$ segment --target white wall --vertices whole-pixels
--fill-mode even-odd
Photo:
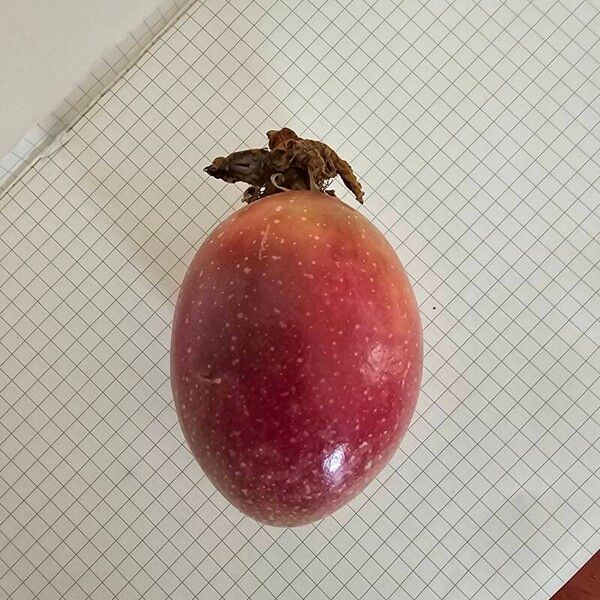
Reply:
[[[16,145],[32,126],[47,116],[60,102],[87,74],[104,52],[123,40],[128,32],[138,25],[159,6],[161,0],[0,0],[0,158]]]

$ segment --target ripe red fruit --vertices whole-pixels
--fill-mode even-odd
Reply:
[[[409,283],[396,254],[380,232],[359,213],[337,199],[317,192],[297,191],[275,194],[242,208],[214,230],[193,259],[181,288],[174,319],[171,356],[172,386],[179,420],[194,455],[215,486],[239,509],[261,521],[276,525],[302,525],[333,512],[361,491],[391,458],[411,419],[418,394],[422,367],[422,338],[418,309]]]

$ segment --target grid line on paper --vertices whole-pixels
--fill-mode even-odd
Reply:
[[[61,147],[23,176],[0,207],[0,590],[10,599],[46,598],[403,599],[515,598],[545,600],[600,546],[600,416],[595,389],[600,377],[599,267],[600,241],[599,10],[590,2],[493,1],[464,3],[377,0],[227,3],[196,3],[75,126]],[[368,200],[360,210],[383,231],[406,265],[422,310],[425,346],[424,382],[414,421],[393,461],[354,502],[318,524],[294,529],[266,528],[239,514],[211,487],[185,446],[171,405],[168,362],[170,323],[177,286],[195,249],[215,224],[239,206],[239,189],[203,179],[200,168],[215,155],[264,143],[264,130],[286,124],[331,144],[351,162],[364,183]]]

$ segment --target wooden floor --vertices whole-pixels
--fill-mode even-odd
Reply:
[[[573,578],[566,583],[550,600],[600,600],[600,550],[575,574]]]

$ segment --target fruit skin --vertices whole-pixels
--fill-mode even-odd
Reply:
[[[212,482],[232,504],[255,519],[273,525],[302,525],[335,511],[362,490],[390,460],[409,424],[417,400],[422,370],[422,337],[420,319],[412,289],[393,248],[368,220],[338,199],[318,192],[294,191],[270,196],[242,208],[217,227],[199,249],[186,274],[175,310],[171,354],[171,381],[178,417],[190,449]]]

